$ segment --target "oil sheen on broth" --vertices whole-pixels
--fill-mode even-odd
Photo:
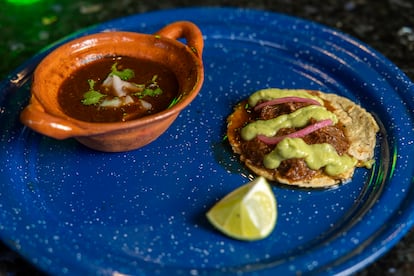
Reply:
[[[58,100],[63,110],[67,115],[79,120],[93,122],[111,122],[126,121],[139,118],[147,115],[159,112],[168,108],[177,96],[178,90],[178,82],[173,72],[163,65],[152,61],[124,56],[119,57],[105,57],[92,62],[82,67],[76,71],[65,80],[61,86],[59,91]],[[127,69],[134,72],[133,77],[129,78],[127,83],[142,87],[154,87],[154,82],[161,93],[150,95],[141,93],[130,93],[129,101],[119,106],[114,106],[96,103],[94,104],[86,104],[82,101],[86,92],[90,91],[93,83],[93,90],[101,92],[105,91],[104,82],[111,74],[111,68],[115,67],[120,71]],[[110,95],[114,99],[118,97]]]

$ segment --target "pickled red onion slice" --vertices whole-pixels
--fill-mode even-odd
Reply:
[[[321,105],[319,102],[313,99],[308,98],[294,97],[281,97],[283,98],[278,98],[263,102],[264,103],[257,104],[254,108],[255,111],[257,111],[268,105],[273,105],[290,102],[297,102],[308,103],[314,105]]]
[[[333,124],[332,120],[330,119],[325,119],[327,120],[322,120],[315,123],[295,132],[291,133],[287,135],[272,137],[268,137],[264,135],[258,135],[257,138],[261,141],[265,143],[270,145],[274,145],[286,138],[300,138],[317,130],[322,128]]]

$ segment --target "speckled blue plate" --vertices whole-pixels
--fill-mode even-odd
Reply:
[[[123,18],[84,30],[46,49],[30,60],[0,84],[0,236],[5,242],[43,270],[55,274],[87,275],[156,274],[168,275],[179,274],[201,275],[243,273],[282,275],[314,273],[323,274],[354,272],[370,263],[389,249],[410,229],[414,221],[414,189],[413,185],[414,163],[408,160],[414,156],[413,128],[414,93],[412,83],[397,67],[366,45],[336,31],[314,23],[278,14],[251,10],[197,8],[162,11]],[[28,102],[31,73],[39,61],[58,44],[81,35],[112,29],[153,33],[168,23],[185,19],[197,23],[205,36],[205,83],[198,97],[161,138],[141,149],[124,153],[102,153],[89,150],[72,139],[59,141],[37,134],[19,123],[19,113]],[[303,88],[334,92],[352,99],[374,114],[381,126],[376,153],[376,165],[372,170],[358,169],[352,182],[331,189],[315,190],[297,189],[276,185],[273,189],[278,201],[279,216],[277,226],[269,238],[256,242],[241,242],[225,237],[210,226],[204,214],[218,199],[249,180],[250,174],[240,163],[224,140],[226,116],[230,114],[234,105],[254,91],[266,87]]]

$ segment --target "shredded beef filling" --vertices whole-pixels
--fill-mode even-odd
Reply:
[[[303,137],[303,140],[308,144],[330,143],[340,155],[344,154],[349,149],[349,142],[345,135],[340,125],[334,125],[332,126],[325,127]],[[309,168],[308,167],[303,159],[291,159],[282,161],[280,165],[276,170],[285,177],[293,181],[307,180],[312,178],[318,172]],[[259,112],[250,111],[250,120],[268,120],[282,115],[291,113],[300,108],[307,106],[307,103],[285,103],[276,105],[263,107]],[[265,155],[269,153],[274,149],[275,145],[268,145],[254,137],[251,141],[242,141],[242,151],[248,160],[259,166],[263,166],[263,159]],[[298,130],[294,128],[283,128],[278,131],[277,135],[280,136],[289,134]],[[310,124],[317,122],[312,119]]]
[[[261,109],[259,114],[255,114],[259,116],[256,119],[268,120],[285,114],[289,114],[300,108],[310,105],[306,103],[282,103],[284,104],[272,105],[268,105]]]

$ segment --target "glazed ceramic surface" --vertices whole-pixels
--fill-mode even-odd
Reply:
[[[37,134],[19,123],[19,113],[29,100],[30,78],[34,67],[55,45],[32,58],[0,84],[0,123],[2,127],[0,139],[0,236],[4,241],[37,266],[52,274],[149,275],[227,275],[232,272],[260,275],[317,274],[352,273],[372,262],[389,249],[412,227],[414,220],[413,155],[414,124],[413,120],[414,96],[413,85],[399,69],[370,47],[337,31],[306,21],[278,14],[250,10],[202,8],[164,11],[132,16],[109,22],[78,33],[69,38],[98,31],[115,29],[151,33],[161,28],[167,21],[190,20],[199,26],[204,36],[205,83],[199,95],[160,138],[146,147],[126,153],[101,153],[90,150],[71,139],[59,141]],[[225,237],[210,226],[204,213],[223,196],[246,182],[252,177],[232,153],[224,138],[227,117],[235,104],[256,90],[265,87],[298,88],[316,89],[346,96],[360,104],[375,115],[381,127],[376,150],[376,163],[372,170],[358,169],[352,181],[334,188],[321,190],[296,189],[275,184],[273,189],[278,202],[278,223],[269,238],[256,242],[241,242]]]

